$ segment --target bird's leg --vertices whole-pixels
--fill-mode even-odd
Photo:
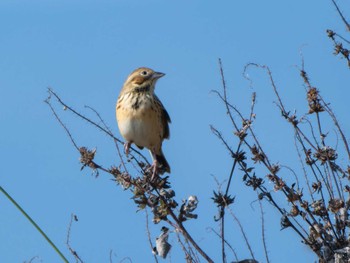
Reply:
[[[157,160],[154,160],[152,166],[151,165],[152,172],[151,181],[155,181],[153,180],[158,177],[158,164]]]
[[[128,141],[124,143],[124,149],[126,156],[128,156],[130,147],[131,146],[131,142]]]
[[[150,168],[152,171],[151,181],[155,181],[154,180],[158,175],[158,163],[156,157],[156,155],[152,150],[151,153],[153,159],[153,163]]]

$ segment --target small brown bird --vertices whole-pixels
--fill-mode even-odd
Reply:
[[[166,172],[170,173],[170,167],[162,151],[162,141],[169,138],[169,124],[171,121],[169,115],[163,105],[154,92],[157,80],[165,75],[164,73],[156,72],[148,68],[142,67],[135,70],[129,75],[124,84],[117,101],[116,108],[116,116],[120,132],[126,141],[123,148],[128,155],[130,146],[133,143],[141,149],[145,147],[150,150],[153,160],[152,168],[153,172],[152,178],[157,174]]]

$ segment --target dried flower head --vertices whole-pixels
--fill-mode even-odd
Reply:
[[[96,176],[98,176],[98,173],[97,168],[99,168],[99,166],[93,162],[94,156],[95,158],[96,149],[90,150],[89,150],[85,147],[81,147],[80,146],[79,151],[81,155],[79,161],[84,165],[81,167],[81,171],[82,170],[87,166],[91,168],[95,171],[96,171]]]
[[[326,31],[329,38],[333,39],[334,41],[335,32],[329,29],[326,30]]]
[[[210,199],[214,200],[214,203],[216,203],[218,207],[224,207],[228,206],[234,202],[235,197],[231,197],[230,195],[225,195],[220,192],[216,193],[217,192],[213,191],[214,195],[215,196]]]
[[[294,217],[298,216],[300,212],[298,206],[294,205],[293,205],[289,213],[290,216]]]
[[[321,238],[322,233],[324,232],[322,224],[315,224],[317,223],[313,224],[313,225],[309,227],[310,235],[312,238],[316,240],[316,239]]]
[[[322,188],[322,184],[319,180],[316,184],[316,182],[312,183],[312,185],[313,193],[318,192],[319,194],[319,192]]]
[[[281,230],[282,230],[291,226],[291,223],[287,215],[285,213],[281,218],[280,225],[281,223]]]
[[[308,149],[305,153],[306,156],[305,159],[306,164],[311,166],[312,165],[317,161],[312,158],[312,153],[311,149]]]
[[[324,204],[324,201],[322,200],[316,200],[318,201],[314,201],[311,205],[311,206],[313,209],[312,213],[314,214],[322,217],[327,215],[327,210]]]
[[[333,198],[329,200],[328,206],[328,210],[329,210],[333,213],[337,213],[340,209],[344,207],[344,201],[340,199],[334,198]]]
[[[121,172],[120,169],[114,166],[112,166],[109,170],[109,172],[113,175],[116,182],[122,186],[124,190],[129,189],[132,185],[134,182],[134,181],[129,174],[125,172]]]
[[[292,188],[290,188],[286,186],[284,188],[287,193],[287,199],[289,202],[294,203],[295,201],[299,201],[303,195],[304,194],[300,191],[297,191]]]
[[[252,159],[255,163],[258,162],[264,162],[265,158],[266,158],[264,154],[264,153],[261,152],[255,144],[251,147],[251,152],[253,155]]]
[[[337,159],[338,155],[336,151],[332,148],[328,146],[322,148],[318,148],[317,152],[314,155],[314,157],[318,159],[321,163],[322,164],[326,163],[328,161],[333,161]]]
[[[248,186],[254,187],[252,188],[255,190],[261,186],[264,182],[262,178],[259,178],[254,175],[253,176],[246,180],[245,184]]]
[[[314,87],[311,88],[310,87],[307,93],[307,99],[309,107],[309,114],[323,112],[324,110],[323,106],[321,105],[319,95],[319,91]]]

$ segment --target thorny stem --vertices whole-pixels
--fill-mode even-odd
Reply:
[[[61,258],[65,263],[69,263],[69,262],[63,254],[50,239],[45,233],[37,224],[23,209],[5,190],[4,188],[0,186],[0,190],[10,201],[29,221],[36,229],[45,239],[51,246],[55,251]]]
[[[228,194],[231,183],[232,177],[233,177],[233,173],[235,169],[237,162],[237,157],[239,154],[242,143],[242,141],[239,142],[239,143],[236,151],[234,160],[231,170],[229,177],[229,181],[228,181],[225,193],[225,196],[229,195]]]
[[[266,243],[265,230],[265,225],[264,214],[263,207],[261,201],[261,200],[257,199],[259,200],[259,204],[261,213],[261,227],[262,235],[262,239],[266,261],[268,263],[270,262],[268,255],[267,247]]]
[[[312,163],[310,164],[310,168],[317,182],[320,182],[320,179],[319,179],[315,170],[314,167],[315,166],[317,171],[318,171],[322,179],[322,180],[326,186],[328,192],[331,197],[332,195],[332,194],[331,190],[327,181],[323,176],[321,172],[319,170],[318,166]],[[296,138],[299,142],[303,149],[305,156],[308,156],[307,151],[307,149],[301,137],[300,138],[300,134],[296,132],[295,135]],[[321,187],[320,191],[323,191]]]
[[[225,218],[224,213],[225,209],[222,205],[221,212],[221,245],[222,251],[221,249],[222,255],[222,262],[225,263],[227,262],[226,258],[225,247]]]
[[[255,260],[254,254],[252,249],[248,240],[248,238],[245,233],[244,229],[242,225],[238,219],[230,208],[229,206],[228,209],[228,210],[231,215],[234,219],[238,225],[245,241],[249,251],[252,258],[253,259]]]
[[[276,203],[269,192],[268,193],[266,189],[264,186],[260,185],[259,184],[258,188],[263,194],[264,192],[264,197],[279,211],[281,215],[285,215],[285,211]],[[310,243],[308,241],[300,231],[291,223],[290,227],[292,227],[295,232],[301,237],[306,244]],[[252,178],[251,177],[246,169],[247,168],[240,163],[242,162],[239,162],[240,167],[245,174],[248,178]]]
[[[220,212],[221,218],[221,239],[222,253],[222,257],[223,263],[227,262],[226,261],[225,244],[225,219],[224,221],[225,215],[225,207],[227,207],[227,203],[225,206],[221,206],[221,214]],[[224,196],[227,197],[231,183],[231,182],[233,175],[237,162],[237,157],[239,153],[242,143],[242,141],[240,141],[236,151],[234,160],[229,177],[229,178]]]
[[[332,173],[333,179],[334,181],[337,189],[338,195],[343,201],[344,199],[344,198],[340,189],[342,189],[339,186],[338,180],[336,179],[336,175],[334,171],[330,165],[331,165],[330,162],[329,158],[328,160],[327,158],[327,164],[328,170],[330,170],[331,175]],[[328,172],[329,174],[329,171]]]
[[[335,229],[334,228],[333,224],[331,224],[331,228],[334,235],[338,240],[338,236]],[[331,222],[331,220],[328,212],[326,215],[326,216],[329,222]],[[322,192],[321,193],[322,200],[325,200],[325,198]]]
[[[242,143],[242,140],[240,140],[239,144],[235,153],[233,151],[229,146],[226,141],[218,130],[212,126],[211,125],[211,129],[214,134],[224,143],[226,147],[229,151],[234,159],[226,188],[225,195],[224,193],[224,198],[227,197],[231,183],[231,182],[233,175],[237,162],[237,160]],[[221,231],[221,245],[222,259],[223,263],[227,262],[226,261],[225,244],[225,208],[229,205],[225,204],[220,207],[220,211]]]
[[[328,174],[328,182],[330,186],[331,189],[333,189],[332,184],[332,179],[330,178],[330,174],[332,174],[333,178],[335,184],[337,189],[338,195],[343,201],[345,199],[344,198],[340,189],[339,184],[340,182],[336,178],[335,172],[334,171],[332,167],[331,161],[327,157],[327,170],[326,174]],[[343,134],[334,115],[332,111],[330,110],[328,105],[325,102],[322,97],[318,94],[318,98],[319,97],[323,104],[323,108],[325,108],[327,112],[331,117],[332,118],[334,123],[342,135],[344,135]],[[325,136],[322,131],[320,118],[319,113],[320,112],[316,112],[317,124],[319,131],[319,132],[321,138],[321,142],[323,147],[326,147],[324,139],[325,139]],[[307,76],[303,67],[302,71],[306,74],[302,74],[304,81],[308,86],[311,89],[311,85]],[[345,141],[345,146],[347,146],[346,139]]]
[[[299,160],[300,163],[302,168],[304,177],[309,191],[309,194],[313,202],[315,201],[311,188],[308,176],[307,175],[306,169],[304,164],[302,160],[302,157],[300,151],[298,147],[297,140],[296,136],[294,136],[294,143],[297,153]]]

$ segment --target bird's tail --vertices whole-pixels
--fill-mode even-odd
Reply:
[[[155,157],[157,162],[159,166],[159,171],[161,174],[166,173],[164,172],[170,173],[171,170],[169,165],[162,151],[161,150],[160,154],[156,154]]]

